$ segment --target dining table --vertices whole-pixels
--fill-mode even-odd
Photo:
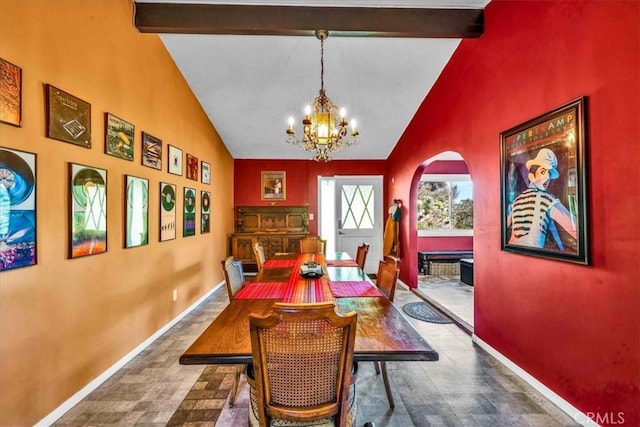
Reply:
[[[326,253],[278,253],[265,262],[262,270],[238,292],[230,302],[180,357],[180,364],[247,364],[253,362],[249,326],[250,314],[267,315],[275,302],[306,303],[333,301],[339,313],[357,312],[357,326],[353,362],[368,361],[438,361],[438,354],[417,331],[397,307],[379,291],[372,281],[347,253],[343,252]],[[309,278],[303,277],[300,272],[303,265],[310,262],[319,264],[322,268],[322,276]]]

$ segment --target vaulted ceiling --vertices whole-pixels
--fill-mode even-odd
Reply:
[[[292,115],[299,124],[305,106],[311,104],[320,89],[320,41],[313,35],[316,29],[330,30],[324,48],[324,85],[327,96],[336,104],[347,109],[347,118],[357,120],[360,143],[335,154],[334,159],[386,159],[463,37],[480,37],[484,29],[483,10],[489,0],[352,1],[332,1],[314,2],[292,1],[136,0],[135,24],[141,32],[158,33],[181,72],[234,158],[243,159],[310,159],[310,153],[285,142],[287,120]]]

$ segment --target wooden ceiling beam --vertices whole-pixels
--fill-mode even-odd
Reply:
[[[329,7],[201,4],[169,3],[147,3],[135,2],[134,22],[139,31],[145,33],[216,34],[245,35],[275,35],[290,36],[313,35],[317,29],[329,30],[332,36],[367,37],[451,38],[476,38],[481,36],[484,30],[484,18],[483,9],[392,8],[384,7]]]

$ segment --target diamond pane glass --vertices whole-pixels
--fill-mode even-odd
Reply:
[[[341,197],[342,217],[342,229],[373,229],[373,212],[374,208],[373,185],[343,185]]]

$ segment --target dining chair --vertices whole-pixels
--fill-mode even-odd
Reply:
[[[355,260],[358,266],[364,271],[365,267],[365,264],[368,253],[369,248],[369,244],[363,241],[362,245],[358,246]]]
[[[230,256],[221,262],[224,274],[226,287],[230,304],[238,292],[244,287],[245,282],[242,262],[235,260],[233,256]],[[233,407],[237,393],[239,381],[242,373],[246,372],[247,365],[236,365],[236,370],[234,376],[234,380],[229,400],[229,406]]]
[[[322,239],[318,236],[308,236],[300,240],[300,253],[321,253],[326,255],[326,251],[327,241]]]
[[[261,272],[263,268],[265,261],[264,247],[261,243],[256,241],[257,242],[254,242],[252,246],[254,257],[256,261],[258,272]]]
[[[398,259],[391,256],[385,256],[385,258],[379,262],[379,265],[376,278],[376,285],[381,292],[393,303],[399,273],[398,264]],[[381,371],[385,389],[390,407],[394,409],[395,405],[388,377],[386,363],[385,361],[374,361],[375,370],[378,375]]]
[[[352,372],[357,313],[338,314],[333,302],[294,304],[277,302],[272,307],[272,311],[266,315],[250,314],[249,319],[253,364],[247,375],[250,388],[249,425],[263,427],[275,425],[298,426],[318,425],[343,427],[355,425],[356,414],[355,379]]]

